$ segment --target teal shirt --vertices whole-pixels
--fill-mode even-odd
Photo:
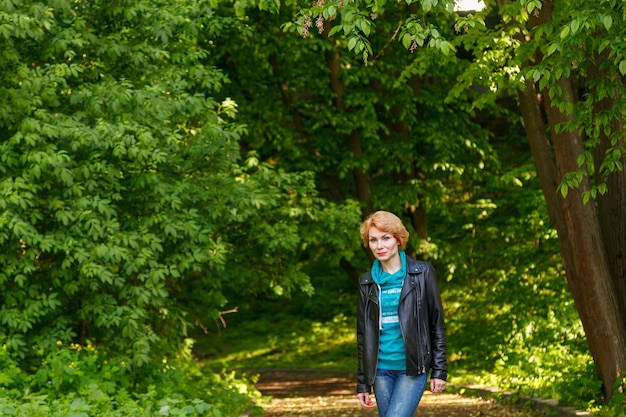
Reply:
[[[403,339],[398,316],[398,310],[403,282],[406,275],[406,257],[404,251],[399,251],[402,263],[402,268],[394,274],[390,274],[383,271],[379,261],[375,261],[372,267],[372,277],[379,289],[379,296],[381,312],[380,322],[381,326],[380,331],[380,339],[378,361],[378,368],[388,370],[406,370],[406,357]]]

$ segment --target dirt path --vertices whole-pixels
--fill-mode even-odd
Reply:
[[[268,399],[263,405],[266,417],[377,417],[376,408],[367,409],[359,407],[354,390],[354,381],[345,374],[320,371],[267,371],[261,372],[257,387]],[[542,414],[476,397],[467,397],[449,393],[435,394],[426,391],[415,416],[437,417],[536,417]]]

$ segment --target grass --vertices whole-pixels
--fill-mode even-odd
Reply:
[[[194,351],[202,361],[203,365],[213,370],[234,369],[255,369],[306,368],[356,371],[356,337],[352,320],[341,314],[327,322],[322,322],[289,316],[274,316],[271,322],[264,318],[253,320],[247,320],[220,330],[219,334],[213,337],[199,338]]]

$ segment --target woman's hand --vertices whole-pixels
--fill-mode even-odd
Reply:
[[[357,394],[359,401],[360,405],[364,407],[373,407],[373,404],[370,397],[369,393],[365,392],[362,392]]]
[[[446,381],[436,378],[432,378],[430,381],[430,391],[434,393],[442,393],[444,390],[446,385]]]

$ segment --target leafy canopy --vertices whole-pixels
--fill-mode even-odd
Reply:
[[[232,286],[249,295],[267,291],[289,293],[294,287],[309,288],[308,277],[287,260],[297,257],[304,243],[295,226],[335,210],[331,204],[320,208],[309,173],[290,174],[260,163],[253,153],[242,161],[238,142],[246,127],[236,123],[237,103],[219,93],[229,79],[209,62],[214,51],[210,37],[233,22],[215,16],[210,6],[193,1],[158,1],[76,2],[60,0],[38,3],[5,0],[0,15],[0,65],[4,72],[0,84],[0,259],[0,340],[11,351],[26,359],[44,355],[59,343],[92,341],[101,348],[129,358],[129,366],[140,365],[178,348],[190,327],[216,318],[227,303],[223,289]]]

